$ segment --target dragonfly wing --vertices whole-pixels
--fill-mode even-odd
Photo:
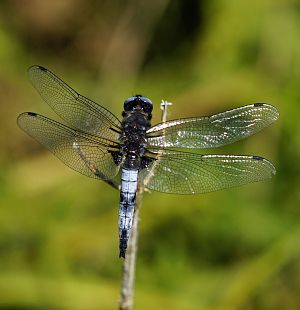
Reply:
[[[205,193],[238,186],[271,178],[276,172],[274,167],[271,162],[261,157],[255,156],[215,155],[203,155],[191,153],[165,150],[151,150],[147,156],[153,159],[149,166],[141,171],[139,177],[144,186],[152,190],[168,193],[179,194],[194,194]]]
[[[100,105],[85,97],[79,94],[55,75],[50,71],[44,67],[35,65],[29,68],[28,71],[29,77],[32,84],[36,89],[44,100],[51,106],[54,111],[72,127],[92,134],[97,134],[112,140],[118,138],[121,124],[117,117],[116,117],[109,111]]]
[[[220,113],[209,117],[188,118],[168,121],[157,125],[151,128],[147,131],[148,143],[148,147],[179,148],[207,148],[223,146],[245,138],[256,133],[271,124],[278,118],[279,114],[276,108],[271,105],[263,103],[256,103]]]
[[[117,185],[112,179],[117,175],[119,168],[114,162],[111,152],[118,150],[118,143],[108,140],[86,133],[75,130],[60,123],[38,114],[30,112],[20,114],[17,121],[20,128],[48,149],[64,163],[71,168],[87,176],[104,180],[109,183],[112,182],[112,186],[116,187]]]

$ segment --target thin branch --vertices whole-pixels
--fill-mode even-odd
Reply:
[[[138,228],[139,222],[139,216],[141,205],[143,193],[143,188],[139,188],[137,192],[135,206],[135,211],[134,216],[133,223],[126,253],[126,257],[124,261],[123,268],[123,277],[121,290],[120,295],[120,305],[119,310],[131,310],[133,307],[134,288],[135,280],[135,273],[137,253],[138,232],[139,232]]]
[[[133,306],[135,276],[136,263],[138,248],[138,233],[139,217],[144,189],[144,187],[139,187],[136,195],[135,210],[134,216],[133,223],[126,253],[126,257],[124,261],[123,268],[123,272],[122,285],[120,295],[119,310],[132,310]],[[165,122],[167,117],[167,107],[173,104],[166,101],[162,100],[161,106],[162,112],[162,122]]]
[[[171,106],[172,104],[173,103],[164,100],[163,99],[161,103],[162,117],[162,121],[163,123],[166,122],[167,118],[167,112],[168,106]]]

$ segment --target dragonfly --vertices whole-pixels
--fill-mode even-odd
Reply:
[[[25,112],[19,115],[17,121],[19,127],[58,157],[64,164],[88,177],[102,180],[120,191],[119,220],[119,256],[125,258],[127,246],[133,221],[136,194],[138,187],[170,194],[201,194],[238,186],[271,178],[276,171],[272,163],[263,157],[252,155],[206,155],[179,149],[204,149],[224,146],[253,135],[271,124],[278,118],[279,114],[274,106],[264,103],[254,103],[210,116],[185,118],[170,120],[151,126],[153,105],[150,99],[141,95],[136,95],[125,100],[121,121],[112,113],[104,107],[78,93],[49,70],[39,65],[34,65],[28,69],[29,79],[36,90],[47,103],[63,120],[66,125],[34,112]]]

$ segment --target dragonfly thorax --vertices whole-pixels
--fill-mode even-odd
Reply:
[[[125,166],[135,167],[138,169],[140,168],[140,158],[144,155],[145,147],[147,139],[146,136],[146,131],[151,127],[150,121],[145,114],[138,110],[135,110],[125,115],[122,121],[122,132],[120,136],[120,152],[125,158],[124,162]]]

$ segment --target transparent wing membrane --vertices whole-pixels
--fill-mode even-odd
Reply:
[[[164,150],[155,151],[151,150],[149,157],[155,158],[148,167],[140,171],[140,180],[148,189],[167,193],[182,194],[194,194],[205,193],[238,186],[271,178],[276,172],[274,166],[267,160],[261,157],[255,156],[219,155],[203,155],[183,152]]]
[[[69,86],[47,69],[40,66],[33,66],[28,69],[29,79],[44,100],[51,106],[54,111],[72,127],[95,135],[96,134],[109,139],[117,139],[119,135],[121,125],[119,120],[109,111],[103,107],[89,99],[79,94]]]
[[[118,184],[112,179],[117,175],[119,168],[114,162],[110,152],[118,149],[118,144],[109,140],[101,138],[90,134],[75,130],[60,123],[38,114],[30,112],[25,112],[20,115],[17,121],[20,128],[40,143],[47,148],[65,164],[71,168],[89,177],[101,179],[113,186],[118,188]]]
[[[134,126],[132,127],[133,133],[128,130],[129,115],[123,119],[123,127],[128,129],[123,133],[120,144],[121,124],[117,117],[103,107],[89,99],[79,94],[50,71],[40,66],[33,66],[28,69],[30,81],[42,97],[52,108],[68,125],[67,126],[36,113],[28,112],[21,114],[18,118],[18,125],[27,133],[47,148],[64,163],[71,168],[87,176],[103,180],[116,188],[120,188],[119,171],[123,159],[130,159],[129,150],[133,154],[145,154],[141,159],[136,161],[136,170],[140,169],[138,181],[151,190],[168,193],[181,194],[194,194],[205,193],[242,185],[271,178],[276,172],[274,166],[266,159],[256,156],[228,155],[206,155],[170,150],[168,148],[209,148],[223,146],[245,138],[256,133],[274,122],[279,116],[277,109],[269,104],[257,103],[245,106],[207,117],[200,117],[172,120],[151,127],[146,134],[147,146],[139,145],[139,137]]]
[[[245,138],[256,133],[271,124],[278,118],[279,114],[276,108],[271,105],[263,103],[256,103],[231,110],[208,117],[199,117],[173,120],[162,123],[152,127],[147,131],[148,143],[148,147],[177,148],[207,148],[223,146]]]

